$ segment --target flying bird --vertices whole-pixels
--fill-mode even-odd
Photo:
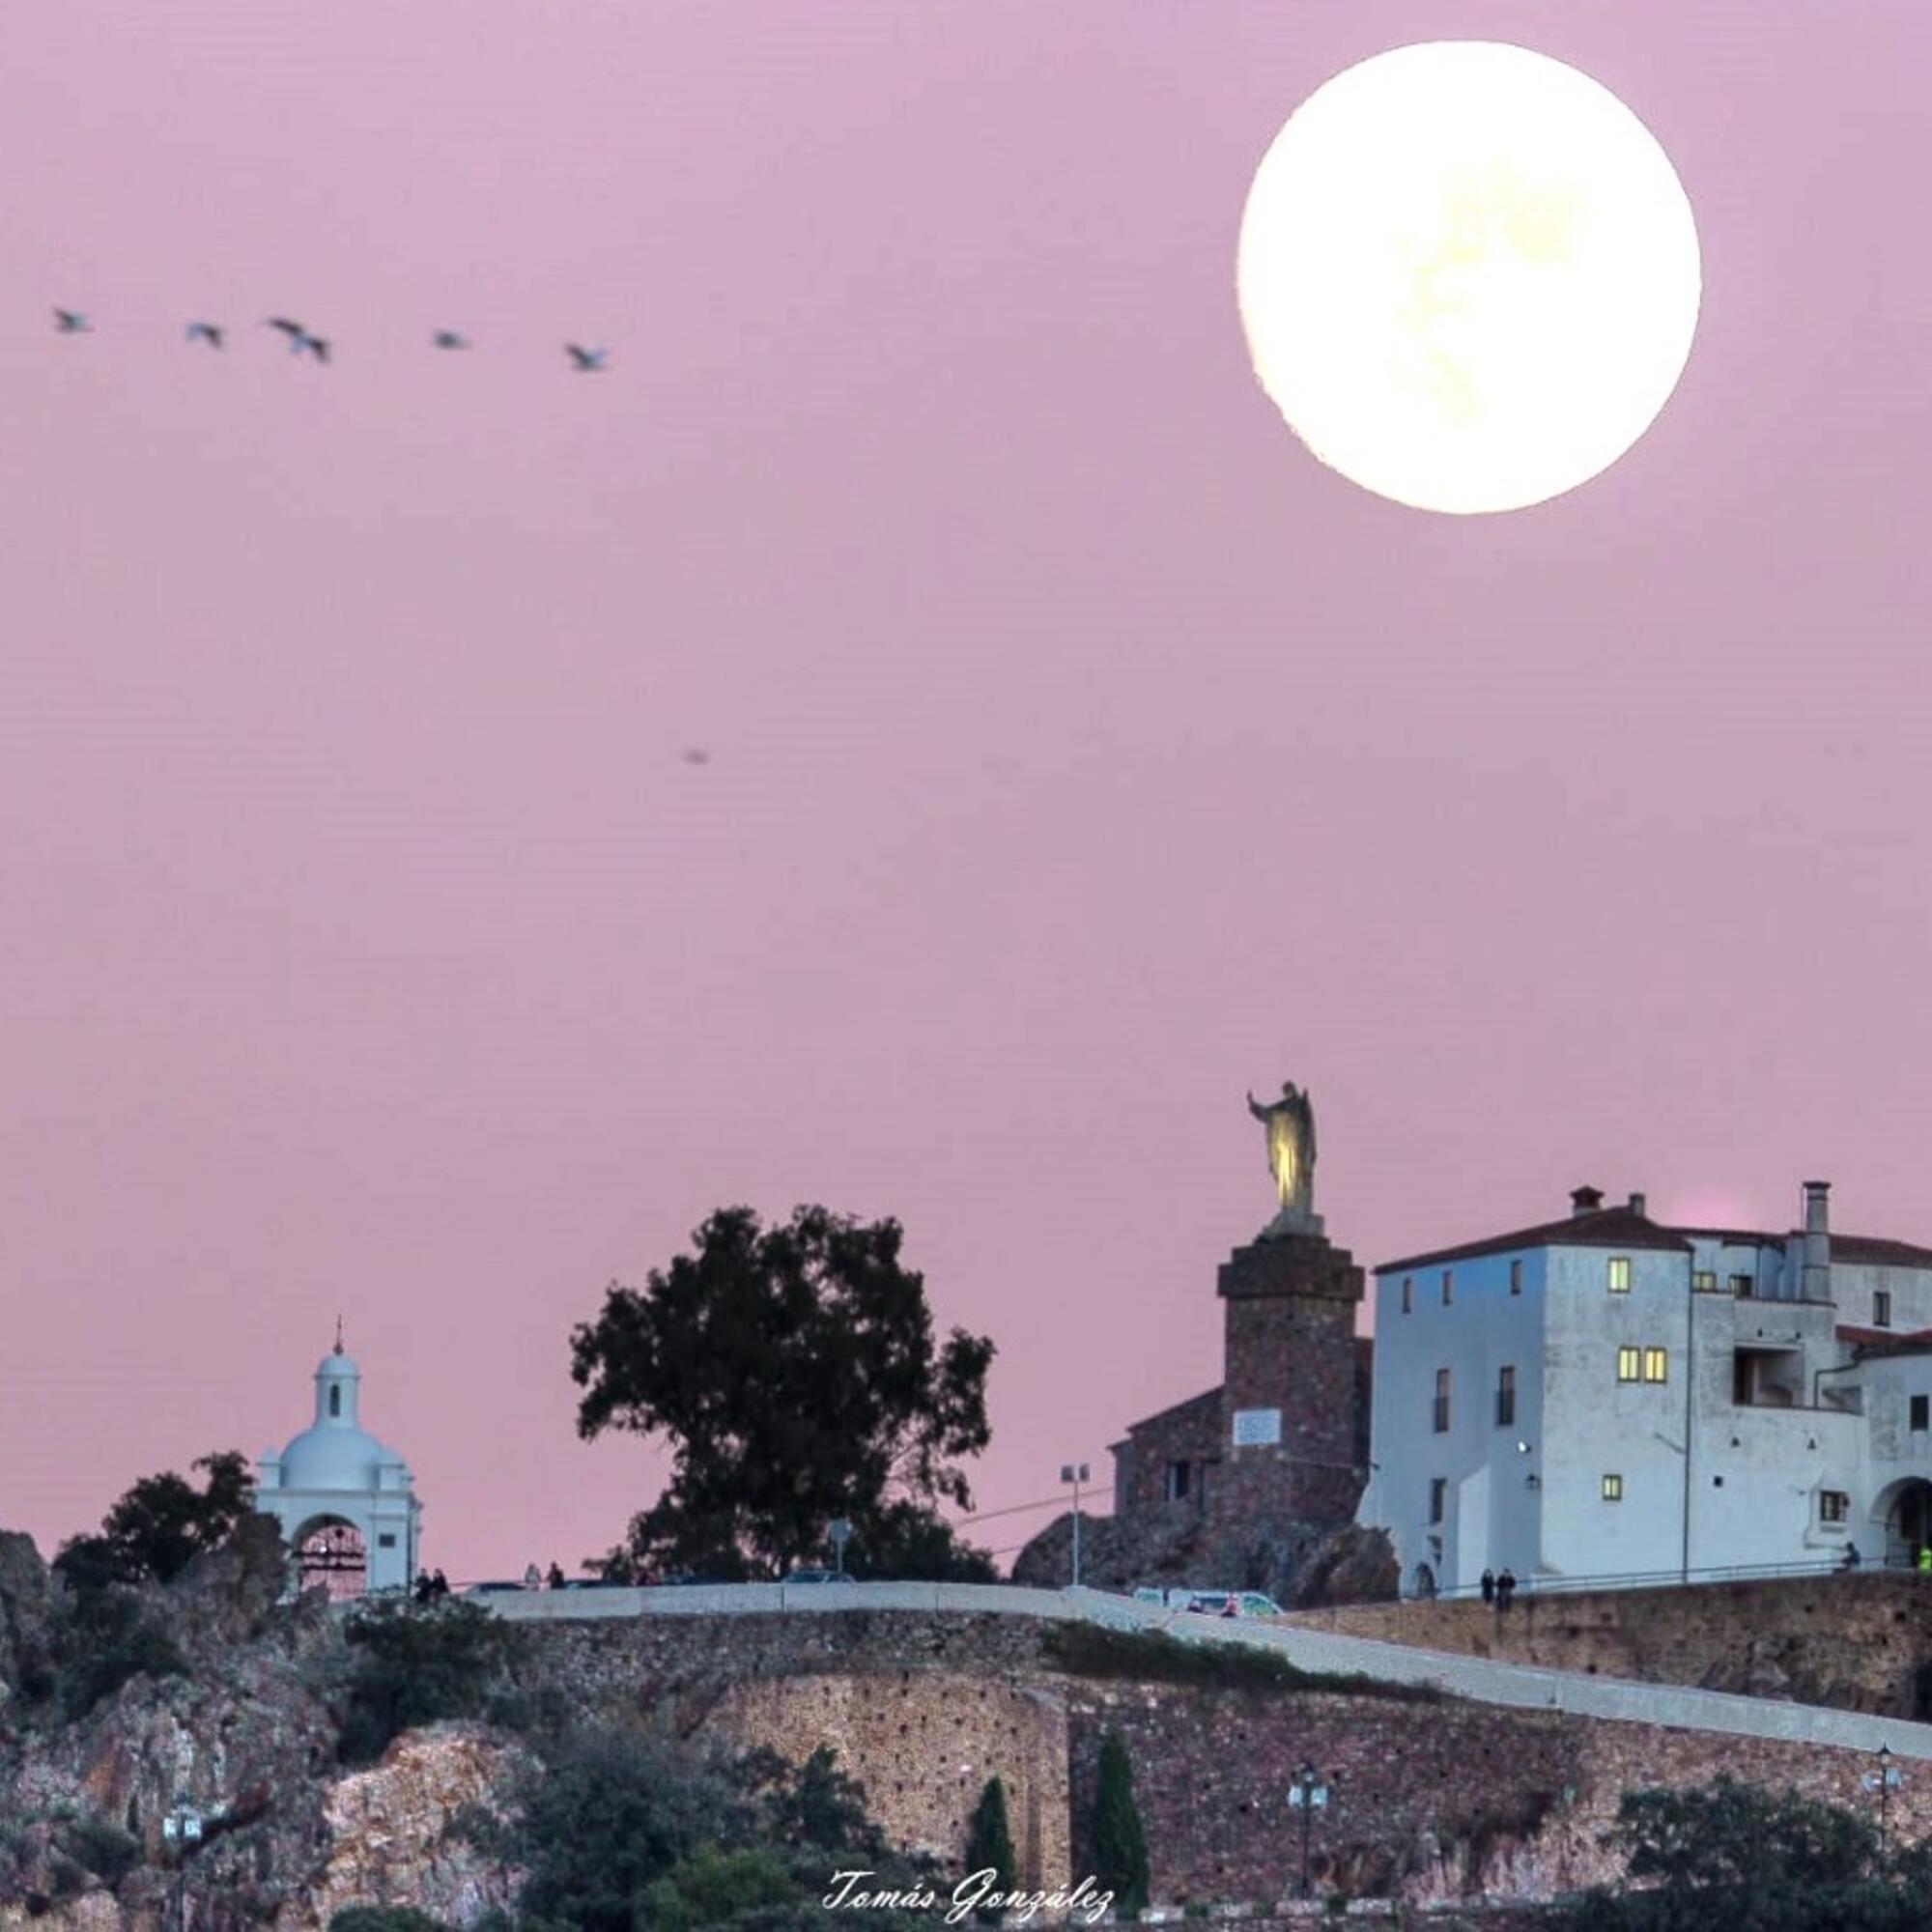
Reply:
[[[466,337],[454,330],[442,329],[437,331],[433,337],[433,347],[443,350],[465,350],[471,346]]]
[[[706,749],[696,747],[686,747],[681,753],[683,761],[689,765],[703,766],[710,762],[711,754]]]
[[[295,339],[294,347],[297,354],[304,350],[311,352],[317,360],[325,365],[328,363],[330,346],[329,341],[305,332]]]
[[[566,351],[572,359],[576,372],[596,372],[604,370],[607,365],[608,350],[583,348],[576,344],[565,344]]]
[[[305,333],[303,325],[298,321],[284,317],[269,318],[265,325],[281,330],[298,344]]]
[[[56,319],[57,332],[88,332],[92,329],[87,316],[83,313],[56,307],[52,311]]]
[[[189,323],[185,331],[185,338],[188,342],[205,341],[214,349],[222,349],[225,331],[222,327],[198,321]]]

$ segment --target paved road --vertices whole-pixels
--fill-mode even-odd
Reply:
[[[499,1616],[519,1622],[572,1621],[614,1617],[792,1613],[834,1614],[863,1609],[1016,1615],[1054,1620],[1084,1620],[1116,1628],[1166,1630],[1195,1641],[1241,1643],[1278,1652],[1307,1670],[1361,1674],[1383,1682],[1433,1683],[1460,1696],[1498,1706],[1551,1709],[1587,1717],[1731,1735],[1760,1737],[1874,1751],[1884,1743],[1897,1755],[1932,1762],[1932,1726],[1820,1707],[1497,1662],[1260,1621],[1204,1617],[1089,1589],[1056,1591],[999,1585],[845,1582],[815,1584],[775,1583],[502,1594],[482,1600]]]

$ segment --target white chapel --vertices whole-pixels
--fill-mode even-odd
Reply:
[[[335,1347],[315,1369],[315,1420],[278,1454],[267,1450],[259,1461],[254,1508],[275,1519],[298,1565],[300,1590],[323,1586],[336,1599],[408,1588],[416,1572],[420,1506],[404,1460],[359,1426],[359,1367],[344,1351],[339,1327]]]

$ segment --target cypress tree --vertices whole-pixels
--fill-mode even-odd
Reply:
[[[1143,1824],[1133,1795],[1131,1767],[1126,1748],[1117,1733],[1109,1732],[1104,1735],[1100,1747],[1094,1825],[1094,1878],[1101,1889],[1113,1892],[1116,1918],[1129,1920],[1148,1905],[1150,1886],[1149,1855]]]
[[[996,1874],[995,1889],[1004,1894],[1017,1889],[1016,1861],[1009,1831],[1003,1781],[996,1776],[986,1782],[971,1821],[965,1865],[969,1874],[991,1868]],[[974,1916],[982,1924],[996,1923],[1002,1916],[999,1911],[980,1907]]]

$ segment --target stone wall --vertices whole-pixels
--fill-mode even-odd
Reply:
[[[803,1754],[824,1742],[866,1785],[874,1813],[895,1840],[958,1859],[971,1805],[989,1774],[1008,1780],[1016,1842],[1048,1881],[1091,1870],[1089,1827],[1099,1741],[1111,1727],[1128,1744],[1161,1903],[1289,1897],[1299,1879],[1299,1833],[1285,1795],[1299,1766],[1310,1761],[1330,1780],[1335,1802],[1311,1833],[1315,1869],[1323,1890],[1429,1903],[1483,1891],[1540,1899],[1616,1876],[1601,1841],[1626,1787],[1705,1783],[1723,1772],[1855,1805],[1871,1802],[1859,1783],[1870,1755],[1837,1747],[1688,1731],[1459,1701],[1094,1679],[1061,1672],[1043,1648],[1049,1627],[1027,1618],[880,1612],[556,1625],[540,1633],[545,1674],[572,1697],[603,1709],[648,1706],[670,1712],[680,1726]],[[1904,1838],[1932,1832],[1932,1779],[1909,1768],[1891,1821]]]
[[[1030,1889],[1065,1886],[1069,1876],[1069,1755],[1065,1700],[1050,1689],[947,1671],[903,1671],[764,1680],[728,1690],[706,1721],[747,1747],[766,1746],[798,1762],[825,1744],[836,1747],[839,1768],[864,1783],[876,1817],[889,1818],[897,1844],[938,1858],[959,1878],[971,1816],[989,1776],[1001,1777],[1022,1882]]]
[[[1129,1427],[1126,1447],[1121,1455],[1115,1510],[1129,1513],[1167,1510],[1171,1504],[1166,1486],[1169,1463],[1184,1463],[1189,1468],[1189,1492],[1183,1503],[1198,1517],[1206,1495],[1211,1492],[1211,1466],[1221,1460],[1223,1439],[1223,1392],[1218,1386]]]
[[[1883,1571],[1671,1589],[1518,1596],[1506,1615],[1476,1600],[1348,1605],[1297,1613],[1293,1621],[1308,1627],[1424,1648],[1607,1676],[1692,1686],[1906,1718],[1920,1716],[1918,1673],[1932,1658],[1932,1578]]]

